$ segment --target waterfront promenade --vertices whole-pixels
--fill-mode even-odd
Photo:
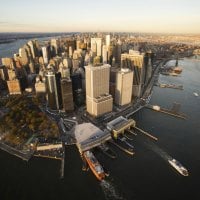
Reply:
[[[2,142],[0,142],[0,149],[5,151],[9,153],[22,159],[23,160],[28,161],[32,156],[34,152],[30,150],[24,151],[26,150],[17,150],[17,149],[6,144]]]

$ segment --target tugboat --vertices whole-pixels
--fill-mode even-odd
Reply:
[[[89,151],[85,151],[83,154],[83,155],[89,166],[92,171],[98,180],[101,181],[104,179],[106,174],[105,173],[102,166],[100,164],[92,152],[88,150]]]
[[[188,176],[189,175],[188,171],[180,162],[175,159],[169,159],[168,161],[170,165],[176,169],[180,174],[184,176]]]

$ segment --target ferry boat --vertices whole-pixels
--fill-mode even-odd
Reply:
[[[172,70],[176,73],[179,74],[182,72],[182,68],[180,67],[176,67]]]
[[[92,171],[96,177],[99,181],[103,180],[105,177],[105,173],[102,167],[92,152],[88,150],[89,151],[85,151],[83,154],[83,155],[89,166]]]
[[[175,159],[169,159],[168,161],[170,165],[176,169],[180,174],[184,176],[188,176],[189,175],[188,171],[180,162]]]
[[[199,96],[198,93],[194,92],[194,94],[193,92],[194,96],[198,97]]]

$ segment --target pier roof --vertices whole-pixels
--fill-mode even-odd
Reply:
[[[77,145],[81,151],[85,151],[95,147],[108,140],[112,138],[111,137],[110,132],[106,130],[104,131],[103,131],[91,123],[84,123],[82,124],[76,125],[75,130],[75,137],[77,141]]]

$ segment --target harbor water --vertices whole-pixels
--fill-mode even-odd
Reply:
[[[112,146],[118,156],[114,161],[98,151],[94,152],[100,163],[109,171],[110,175],[104,182],[99,182],[92,173],[91,171],[82,171],[82,162],[80,158],[79,153],[75,146],[66,147],[65,166],[65,170],[64,179],[60,179],[60,161],[37,158],[32,158],[29,162],[23,161],[5,152],[0,151],[0,199],[5,200],[20,199],[18,200],[36,199],[49,200],[54,199],[65,200],[63,199],[76,200],[84,199],[91,200],[110,200],[114,199],[135,200],[152,199],[156,200],[191,199],[200,199],[199,183],[200,171],[200,158],[199,154],[200,150],[200,61],[188,58],[179,61],[179,65],[183,68],[183,72],[178,77],[164,76],[160,75],[159,81],[171,84],[176,84],[183,85],[184,90],[177,90],[165,88],[154,87],[150,104],[157,105],[166,108],[171,108],[174,101],[181,104],[181,111],[187,115],[187,120],[183,120],[144,108],[131,117],[137,121],[137,126],[157,137],[159,141],[154,141],[139,133],[130,143],[134,146],[135,156],[130,156],[124,153]],[[179,161],[188,169],[189,177],[184,177],[179,174],[168,164],[167,160],[172,157]],[[172,60],[166,64],[174,65],[175,61]],[[194,92],[198,93],[199,97],[194,96]]]

